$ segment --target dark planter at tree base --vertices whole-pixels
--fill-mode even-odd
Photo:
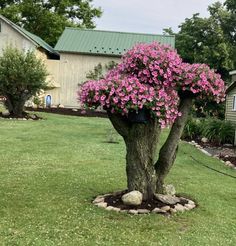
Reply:
[[[139,111],[133,110],[135,111],[130,111],[128,114],[128,120],[133,123],[147,123],[149,121],[150,117],[150,115],[149,110],[148,110],[144,108],[142,109],[137,110]]]

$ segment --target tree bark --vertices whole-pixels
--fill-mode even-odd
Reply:
[[[156,184],[155,161],[157,146],[159,138],[160,132],[160,127],[156,119],[150,119],[147,124],[141,123],[130,123],[127,119],[121,116],[108,113],[108,115],[114,127],[117,131],[124,139],[126,146],[127,153],[126,156],[126,162],[127,184],[129,191],[136,190],[140,191],[143,195],[143,200],[147,200],[152,199],[156,189]]]
[[[6,101],[6,106],[11,116],[15,117],[19,117],[19,118],[23,117],[24,113],[24,107],[25,103],[29,98],[29,96],[22,93],[22,95],[17,98],[12,97],[14,96],[8,95],[6,96],[7,100]]]
[[[192,96],[184,97],[186,96],[181,97],[180,95],[179,113],[180,111],[182,115],[176,119],[172,126],[168,137],[161,149],[160,149],[158,161],[156,162],[155,166],[157,178],[156,187],[156,192],[159,193],[163,193],[164,191],[163,187],[165,178],[169,172],[176,158],[176,156],[178,148],[179,141],[181,137],[188,115],[192,105],[193,98]]]

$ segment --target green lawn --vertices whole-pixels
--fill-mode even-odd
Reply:
[[[236,176],[236,171],[224,166],[218,161],[203,154],[188,144],[182,143],[179,150],[177,161],[168,178],[169,183],[174,184],[178,192],[185,194],[198,202],[198,208],[191,211],[174,215],[169,218],[159,215],[147,215],[135,216],[113,212],[108,212],[92,205],[90,200],[97,195],[126,188],[125,163],[125,149],[122,139],[118,136],[119,144],[112,144],[106,143],[107,133],[111,126],[108,120],[95,118],[68,117],[46,114],[41,114],[47,119],[40,121],[16,121],[0,120],[0,159],[1,163],[0,170],[0,245],[40,245],[44,246],[53,245],[140,245],[144,246],[157,245],[178,246],[191,245],[209,246],[236,245],[236,179],[215,172],[195,162],[190,156],[222,172]]]

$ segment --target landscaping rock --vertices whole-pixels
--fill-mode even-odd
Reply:
[[[170,208],[170,212],[173,213],[177,212],[177,210],[173,208]]]
[[[133,214],[138,214],[138,211],[133,209],[129,210],[128,209],[128,213]]]
[[[169,206],[165,206],[161,207],[161,210],[166,211],[166,212],[170,210],[171,207]]]
[[[211,156],[211,154],[205,150],[204,149],[200,149],[201,152],[209,156]]]
[[[99,197],[95,198],[96,199],[92,202],[95,203],[99,203],[104,202],[104,197]]]
[[[167,185],[164,185],[164,193],[167,195],[171,195],[172,196],[176,194],[176,192],[175,187],[171,184]]]
[[[114,207],[110,206],[107,206],[105,209],[108,211],[112,211]]]
[[[204,136],[201,140],[201,142],[206,143],[208,142],[208,139],[205,137]]]
[[[233,144],[223,144],[223,147],[233,147]]]
[[[176,211],[184,212],[185,208],[184,206],[180,204],[176,204],[174,208]]]
[[[123,203],[126,205],[139,205],[143,202],[142,201],[143,196],[141,192],[137,191],[132,191],[128,193],[123,195],[122,198]]]
[[[75,108],[72,109],[73,112],[77,112],[79,110]]]
[[[139,209],[137,210],[139,214],[146,214],[150,213],[150,210],[146,209]]]
[[[197,144],[195,146],[200,149],[202,148],[201,145]]]
[[[196,205],[194,204],[185,204],[185,208],[188,210],[190,210],[196,207]]]
[[[165,213],[167,212],[159,208],[154,208],[152,211],[152,213]]]
[[[106,210],[111,211],[120,212],[120,210],[122,209],[111,206],[109,206],[105,208]]]
[[[226,160],[225,165],[230,166],[233,164],[229,161],[227,161]]]
[[[195,204],[195,202],[191,200],[188,200],[188,204],[196,205]]]
[[[180,200],[178,197],[177,197],[169,195],[157,194],[155,194],[156,199],[157,199],[162,202],[166,204],[173,205],[181,201]]]
[[[107,203],[105,202],[99,202],[101,203],[96,203],[97,206],[101,208],[106,208],[107,207]]]
[[[2,114],[4,116],[9,116],[11,114],[7,111],[3,111]]]

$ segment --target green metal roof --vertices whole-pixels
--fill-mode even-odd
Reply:
[[[4,20],[4,21],[10,25],[16,30],[22,34],[24,36],[32,41],[37,45],[48,51],[48,52],[53,54],[59,56],[59,53],[55,51],[52,47],[39,37],[36,35],[29,32],[23,28],[17,25],[3,16],[1,15],[0,14],[0,19]]]
[[[150,43],[156,41],[162,44],[166,44],[175,47],[175,36],[165,35],[146,34],[138,33],[133,33],[119,32],[82,29],[67,27],[59,39],[54,49],[60,52],[67,52],[93,54],[99,54],[116,56],[120,56],[128,50],[138,43]]]

